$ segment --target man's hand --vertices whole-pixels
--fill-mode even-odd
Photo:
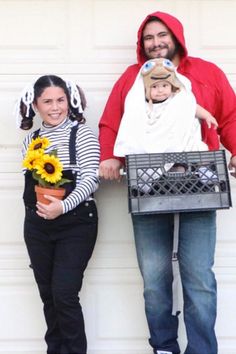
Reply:
[[[121,179],[120,170],[122,167],[122,162],[117,159],[113,158],[102,161],[100,164],[99,171],[99,176],[105,179],[110,180],[115,180],[113,179],[119,180]]]
[[[232,176],[236,178],[236,156],[232,156],[229,164],[228,167],[231,172],[230,173]]]

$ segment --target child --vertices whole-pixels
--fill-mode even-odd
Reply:
[[[93,195],[99,185],[97,174],[100,154],[99,145],[97,139],[91,130],[85,123],[83,112],[86,105],[85,98],[80,88],[72,82],[67,82],[55,75],[46,75],[39,78],[35,83],[25,90],[19,101],[18,112],[21,118],[20,129],[29,130],[33,125],[33,119],[36,111],[41,120],[41,126],[39,130],[29,132],[23,141],[23,155],[24,159],[29,145],[36,154],[47,140],[51,143],[49,147],[45,147],[49,151],[51,146],[57,151],[57,155],[63,165],[63,177],[71,180],[67,185],[66,196],[62,201],[50,196],[46,196],[50,204],[44,204],[36,200],[34,189],[36,182],[31,171],[24,171],[25,179],[25,187],[23,197],[25,206],[24,237],[38,289],[44,306],[44,314],[47,326],[45,337],[47,348],[47,353],[60,353],[69,354],[76,353],[87,354],[87,341],[82,310],[78,294],[81,290],[83,277],[96,242],[98,221],[97,210]],[[48,174],[53,174],[56,170],[53,165],[46,161],[43,167]]]
[[[162,58],[148,60],[141,68],[133,85],[126,98],[124,111],[117,137],[114,149],[114,155],[121,157],[129,154],[142,153],[174,152],[200,150],[208,150],[206,144],[202,141],[201,134],[201,127],[198,118],[205,121],[209,128],[213,125],[216,129],[218,125],[214,117],[207,111],[197,104],[191,89],[190,81],[185,77],[177,73],[173,64],[170,60]]]
[[[149,119],[148,123],[152,125],[160,115],[162,110],[160,103],[165,102],[168,98],[171,99],[179,91],[185,87],[178,78],[176,74],[174,66],[171,61],[167,59],[160,58],[158,59],[150,60],[145,63],[141,73],[142,74],[145,88],[145,93],[146,99],[149,103],[153,103],[148,106],[147,112]],[[219,126],[215,118],[206,110],[202,107],[196,103],[196,117],[200,119],[205,120],[209,129],[213,125],[215,129]],[[187,78],[183,77],[181,79],[187,82]],[[191,85],[189,81],[188,86]]]

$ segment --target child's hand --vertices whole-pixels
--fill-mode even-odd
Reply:
[[[206,119],[206,121],[208,128],[211,128],[213,126],[214,129],[217,129],[218,128],[218,124],[216,120],[212,115],[208,115]]]
[[[63,213],[63,209],[61,201],[56,198],[52,196],[46,195],[43,196],[50,201],[50,204],[47,205],[40,202],[36,202],[38,203],[36,205],[37,209],[36,213],[41,217],[45,219],[52,220],[56,218],[62,214]]]

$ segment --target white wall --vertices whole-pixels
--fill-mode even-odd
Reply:
[[[42,74],[52,73],[77,81],[85,91],[88,100],[87,121],[97,134],[97,124],[112,85],[127,66],[135,61],[136,32],[140,23],[148,13],[158,10],[169,12],[178,17],[184,24],[187,42],[190,54],[203,57],[216,63],[225,71],[232,85],[236,89],[236,67],[235,24],[236,0],[100,0],[0,0],[0,118],[1,122],[0,141],[0,213],[1,217],[0,238],[0,353],[44,354],[45,350],[43,339],[45,328],[41,304],[31,271],[28,267],[29,262],[23,240],[22,230],[24,213],[22,199],[23,180],[21,174],[21,163],[20,146],[25,133],[16,129],[12,113],[15,101],[24,86]],[[97,196],[100,220],[99,236],[93,258],[86,273],[82,295],[89,346],[89,354],[147,354],[151,352],[147,343],[148,333],[143,309],[142,284],[137,266],[130,220],[127,209],[127,194],[125,181],[118,185],[111,182],[102,182]],[[236,225],[235,213],[233,209],[218,212],[218,238],[215,269],[218,280],[219,300],[219,311],[217,323],[217,331],[219,342],[219,354],[236,354],[236,305],[234,298],[236,287],[236,252],[234,232]],[[180,340],[183,347],[185,342],[183,325],[180,332]],[[232,179],[233,202],[235,194],[235,183]]]

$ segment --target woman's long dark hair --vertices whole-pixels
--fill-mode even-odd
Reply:
[[[64,80],[58,76],[54,75],[46,75],[41,77],[35,82],[34,87],[34,99],[33,103],[37,103],[37,99],[41,96],[45,89],[49,87],[60,87],[64,92],[67,98],[69,109],[68,116],[72,121],[76,120],[79,122],[84,123],[85,121],[83,114],[79,112],[78,108],[72,107],[71,101],[70,92]],[[36,115],[32,107],[32,104],[30,104],[29,111],[28,115],[26,117],[27,108],[25,104],[21,98],[20,105],[20,115],[22,116],[22,120],[20,126],[21,129],[26,130],[30,130],[33,125],[33,117]],[[86,105],[86,101],[85,96],[81,88],[77,86],[81,101],[81,105],[84,111]]]

